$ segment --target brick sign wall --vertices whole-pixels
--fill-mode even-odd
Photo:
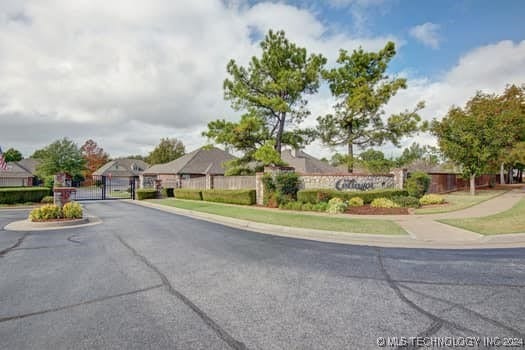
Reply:
[[[328,174],[306,174],[300,176],[301,186],[304,189],[310,189],[323,188],[344,191],[365,191],[379,189],[392,188],[396,187],[395,179],[394,175],[389,174],[381,175],[370,175],[362,174],[340,175],[336,174],[332,175]]]

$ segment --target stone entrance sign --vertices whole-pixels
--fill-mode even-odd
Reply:
[[[381,175],[368,175],[352,174],[330,175],[324,174],[320,175],[310,174],[305,174],[300,176],[300,180],[304,189],[318,189],[322,188],[331,189],[342,191],[365,191],[378,189],[395,188],[395,182],[394,175],[389,174]]]

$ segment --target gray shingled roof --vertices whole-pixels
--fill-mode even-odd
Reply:
[[[27,158],[25,159],[23,159],[17,162],[17,164],[25,169],[31,173],[31,174],[36,175],[36,169],[41,162],[39,159]]]
[[[286,149],[281,152],[281,156],[282,160],[290,166],[295,168],[295,171],[299,173],[340,173],[345,172],[340,168],[334,167],[325,162],[318,159],[308,154],[301,150],[297,150],[295,156],[292,154],[292,150]]]
[[[16,162],[7,162],[7,170],[0,170],[0,178],[24,178],[33,177],[33,174],[32,174],[27,170],[21,166]]]
[[[214,147],[210,148],[202,147],[177,159],[167,163],[154,165],[144,171],[144,174],[208,174],[220,175],[225,173],[225,169],[222,163],[237,158],[232,155],[220,149]]]
[[[133,159],[124,158],[113,160],[107,163],[95,171],[92,175],[101,176],[106,176],[110,175],[116,177],[137,176],[143,172],[149,165],[145,162],[141,160]]]

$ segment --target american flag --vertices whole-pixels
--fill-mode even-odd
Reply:
[[[7,164],[4,158],[3,153],[1,147],[0,148],[0,170],[5,170],[3,171],[7,170]]]

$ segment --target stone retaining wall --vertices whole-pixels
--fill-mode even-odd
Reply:
[[[305,174],[300,176],[301,189],[312,189],[323,188],[344,191],[364,191],[391,188],[395,188],[395,176],[391,174],[378,175],[356,174]]]

